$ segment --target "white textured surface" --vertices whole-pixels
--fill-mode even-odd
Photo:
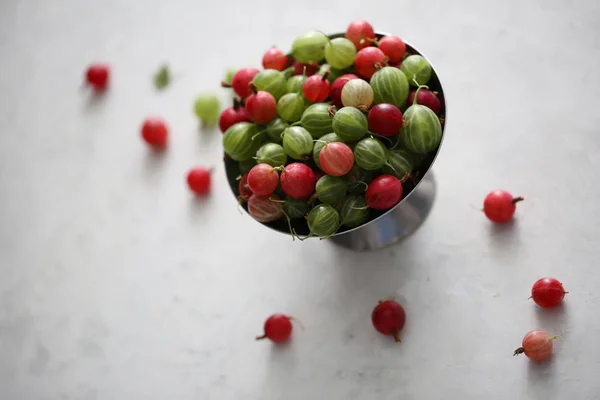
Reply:
[[[466,1],[379,1],[375,7],[359,1],[245,2],[164,1],[2,0],[0,10],[0,400],[74,399],[81,400],[304,399],[599,399],[600,335],[598,182],[600,177],[600,114],[597,107],[600,88],[600,3],[594,0]],[[196,93],[216,89],[227,66],[259,65],[263,50],[274,44],[287,50],[294,36],[312,28],[330,31],[344,30],[348,22],[360,16],[371,21],[377,29],[398,34],[416,45],[435,63],[446,88],[450,114],[445,144],[437,163],[438,199],[426,224],[405,243],[380,252],[356,255],[320,241],[295,243],[237,213],[220,161],[220,133],[199,134],[190,108]],[[499,187],[526,197],[513,227],[497,230],[469,205],[479,205],[487,191]],[[373,331],[369,314],[379,298],[396,295],[406,307],[408,318],[401,345]],[[551,362],[539,366],[511,354],[527,331],[537,328],[563,333]],[[295,331],[293,343],[283,349],[252,341],[271,312],[294,314],[306,327]],[[153,157],[139,139],[138,128],[144,116],[154,113],[165,116],[171,124],[171,145],[164,157]],[[544,312],[527,300],[532,282],[544,275],[557,276],[570,292],[563,307]],[[102,101],[90,102],[88,94],[79,90],[83,70],[92,60],[106,60],[113,65],[112,89]],[[193,201],[184,183],[186,169],[197,163],[217,166],[213,195],[206,201]],[[151,89],[150,76],[165,59],[180,76],[166,92],[158,94]]]

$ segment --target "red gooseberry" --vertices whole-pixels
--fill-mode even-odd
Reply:
[[[339,142],[326,143],[320,152],[319,157],[319,161],[321,168],[326,174],[336,177],[346,175],[352,169],[354,162],[354,155],[351,148],[346,144]]]
[[[280,178],[281,188],[286,195],[298,200],[307,198],[314,192],[316,181],[314,172],[309,166],[303,163],[291,163],[284,168]]]
[[[529,359],[536,361],[542,361],[546,359],[552,354],[553,342],[558,336],[550,337],[546,332],[539,330],[534,330],[527,333],[523,339],[521,347],[517,348],[514,352],[514,356],[524,353]]]
[[[265,69],[272,69],[282,71],[286,68],[287,64],[287,57],[279,48],[273,47],[266,51],[262,59],[262,64]]]
[[[241,104],[241,103],[238,99],[234,99],[234,104],[223,111],[220,116],[219,121],[219,127],[223,134],[229,127],[235,124],[241,122],[250,121],[245,109]]]
[[[238,183],[238,190],[239,194],[238,196],[238,200],[242,203],[248,200],[250,196],[252,196],[253,193],[248,184],[248,173],[245,173],[241,178]]]
[[[155,117],[149,117],[144,120],[141,130],[141,133],[143,140],[150,145],[156,148],[162,148],[166,146],[168,135],[168,129],[166,123],[161,118]]]
[[[252,94],[246,99],[246,113],[251,120],[258,124],[266,124],[275,118],[276,114],[276,109],[277,103],[272,94],[266,91],[258,91],[256,87],[253,83],[249,83],[249,88]]]
[[[329,72],[326,72],[323,76],[315,75],[311,76],[307,78],[303,85],[303,93],[305,98],[309,101],[315,103],[324,101],[328,97],[330,92],[331,86],[327,78],[328,78]]]
[[[211,184],[211,170],[205,168],[201,166],[199,166],[190,170],[187,175],[187,182],[189,187],[191,191],[198,195],[203,195],[207,194],[210,190]]]
[[[250,67],[246,67],[239,70],[235,73],[230,84],[223,82],[220,84],[224,87],[232,87],[235,92],[239,96],[243,99],[249,96],[249,84],[255,76],[259,71],[257,68]]]
[[[294,61],[293,65],[292,63],[293,71],[293,75],[300,75],[311,76],[315,74],[319,71],[320,67],[321,66],[317,63],[313,63],[313,62],[306,64],[301,63],[297,61]],[[306,67],[306,72],[305,70]]]
[[[364,20],[356,20],[351,23],[347,28],[345,36],[353,43],[358,50],[362,49],[371,45],[375,40],[376,36],[373,28],[371,24]]]
[[[260,196],[253,194],[248,200],[247,205],[249,214],[256,220],[263,223],[266,223],[274,221],[280,218],[283,214],[283,203],[280,198],[280,197],[273,193],[273,194],[265,196]]]
[[[392,136],[398,133],[402,127],[403,123],[403,115],[399,108],[392,104],[382,103],[376,105],[371,108],[368,114],[368,122],[369,128],[372,132],[382,136]]]
[[[545,277],[536,281],[533,286],[531,296],[535,303],[541,307],[550,307],[555,306],[562,302],[564,297],[568,292],[564,290],[564,288],[561,282],[554,278]]]
[[[391,63],[396,63],[402,61],[406,51],[406,44],[399,37],[395,36],[385,36],[378,41],[378,46],[382,51],[388,58]]]
[[[408,103],[410,105],[414,104],[415,94],[417,95],[416,104],[424,105],[429,108],[437,115],[439,115],[441,111],[441,103],[439,99],[436,94],[428,89],[424,88],[420,88],[416,94],[417,91],[413,91],[409,94]]]
[[[342,90],[344,86],[349,80],[354,79],[359,79],[358,75],[352,74],[344,74],[336,79],[331,86],[330,94],[332,102],[338,109],[343,107],[343,104],[341,100],[341,96]]]
[[[97,63],[89,66],[86,72],[86,80],[87,84],[97,91],[101,91],[107,88],[108,83],[110,70],[108,64]]]
[[[263,335],[256,337],[256,340],[261,340],[266,338],[270,339],[273,343],[282,343],[288,341],[292,333],[293,327],[291,320],[292,318],[283,314],[272,314],[265,322],[264,327],[264,331]]]
[[[488,219],[496,223],[504,223],[509,221],[513,216],[516,210],[516,203],[524,200],[524,197],[513,197],[509,192],[502,190],[496,190],[491,192],[485,197],[484,202],[483,211]]]
[[[403,190],[401,182],[395,176],[383,174],[379,176],[369,183],[365,195],[365,199],[368,207],[378,210],[388,210],[397,204],[402,199]]]
[[[277,170],[270,165],[265,163],[261,163],[254,166],[248,173],[248,185],[253,194],[260,196],[266,196],[272,194],[276,189],[279,183],[279,176]]]
[[[393,336],[396,342],[400,342],[399,334],[405,325],[406,317],[405,311],[399,303],[393,300],[387,300],[383,301],[379,301],[378,305],[373,309],[371,317],[373,325],[377,331],[384,335],[388,335]]]
[[[385,65],[387,61],[387,57],[379,48],[375,47],[366,47],[358,52],[355,58],[355,66],[358,74],[367,79],[371,78],[373,74],[377,71],[377,69]]]

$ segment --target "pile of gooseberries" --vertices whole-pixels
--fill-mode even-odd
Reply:
[[[428,61],[397,36],[378,36],[367,21],[355,21],[349,25],[345,35],[329,36],[319,31],[310,31],[296,38],[287,54],[275,47],[268,48],[262,58],[262,69],[250,66],[238,70],[221,85],[232,90],[234,104],[225,110],[219,119],[227,168],[238,181],[244,179],[243,192],[237,184],[233,187],[237,197],[253,218],[262,223],[275,225],[290,232],[293,238],[298,236],[327,238],[338,232],[358,227],[392,209],[412,190],[438,150],[442,137],[445,110],[443,97],[437,91],[439,84]]]

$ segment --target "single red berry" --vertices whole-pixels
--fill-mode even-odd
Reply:
[[[371,108],[368,114],[368,120],[369,128],[372,132],[382,136],[392,136],[398,133],[402,127],[403,123],[403,115],[399,108],[394,105],[385,103],[375,105]]]
[[[397,204],[402,199],[403,190],[401,182],[395,177],[391,175],[384,175],[379,176],[369,183],[365,195],[365,199],[368,207],[378,210],[388,210]]]
[[[292,163],[286,166],[281,174],[280,180],[281,188],[286,195],[298,200],[308,198],[314,191],[316,183],[315,172],[306,164],[296,162],[298,163]]]
[[[399,334],[405,325],[406,315],[402,306],[397,302],[393,300],[386,300],[384,301],[379,301],[378,305],[373,309],[371,319],[372,317],[372,323],[376,330],[384,335],[388,335],[393,336],[396,342],[400,342]]]
[[[354,162],[354,155],[351,148],[346,144],[339,142],[332,142],[325,145],[320,152],[319,157],[319,162],[323,171],[329,175],[337,177],[345,175],[352,170]]]
[[[238,96],[244,99],[249,96],[249,84],[255,76],[259,71],[257,68],[247,67],[239,70],[235,73],[232,79],[231,85],[223,83],[223,86],[227,87],[231,86]]]
[[[513,216],[516,210],[516,203],[524,200],[524,197],[513,197],[509,192],[502,190],[496,190],[489,193],[484,200],[484,205],[483,210],[488,219],[496,223],[504,223],[509,221]]]
[[[265,69],[272,69],[282,71],[286,68],[288,59],[286,55],[279,49],[275,47],[272,47],[265,53],[262,59],[262,64]]]
[[[292,333],[293,327],[291,322],[291,318],[283,314],[274,314],[269,317],[265,322],[264,327],[264,335],[256,337],[256,340],[261,340],[267,338],[276,343],[282,343],[288,341]]]
[[[301,75],[305,74],[307,77],[313,75],[319,71],[320,67],[320,65],[316,63],[312,63],[304,64],[297,61],[294,61],[293,65],[293,75]],[[305,70],[306,67],[306,72]]]
[[[219,127],[223,134],[229,127],[230,127],[236,123],[250,121],[245,109],[237,99],[236,99],[233,106],[229,107],[222,112],[219,119]]]
[[[148,117],[143,123],[141,130],[141,134],[144,140],[150,145],[156,148],[162,148],[166,146],[168,135],[168,129],[166,123],[161,118],[155,117]]]
[[[211,171],[201,166],[199,166],[192,169],[188,172],[187,178],[187,182],[189,187],[191,191],[198,195],[206,195],[210,191],[211,183]]]
[[[371,24],[366,21],[362,20],[356,20],[351,23],[348,27],[345,34],[346,38],[350,40],[356,46],[357,50],[359,50],[372,45],[376,38],[374,30]]]
[[[338,109],[343,107],[343,104],[341,100],[341,96],[342,90],[344,86],[349,80],[354,79],[359,79],[358,75],[350,74],[344,74],[336,79],[333,83],[331,87],[330,96],[331,96],[332,104],[336,106]]]
[[[267,196],[273,193],[276,189],[279,183],[279,176],[277,170],[270,165],[265,163],[261,163],[253,167],[248,174],[248,185],[251,191],[258,196]]]
[[[240,200],[247,200],[253,193],[248,184],[248,177],[249,173],[245,173],[241,178],[238,184],[239,197],[237,198]]]
[[[377,69],[383,66],[387,63],[387,57],[379,48],[375,47],[366,47],[358,52],[355,58],[355,67],[358,73],[363,77],[367,79],[371,78],[373,74],[377,71]]]
[[[315,103],[324,101],[328,97],[330,92],[331,86],[327,78],[330,72],[326,72],[323,76],[315,75],[311,76],[307,78],[303,85],[303,93],[305,98],[309,101]]]
[[[246,99],[246,113],[251,120],[258,124],[266,124],[275,118],[277,112],[276,109],[277,103],[272,94],[266,91],[258,91],[256,87],[253,83],[249,83],[249,87],[252,94]]]
[[[405,54],[406,50],[406,44],[399,37],[395,36],[385,36],[378,41],[378,46],[388,58],[391,63],[396,63],[401,62]]]
[[[534,330],[527,333],[523,339],[522,346],[515,350],[514,354],[515,356],[523,353],[532,360],[537,361],[542,361],[546,359],[552,354],[553,342],[558,336],[550,337],[546,332],[539,330]]]
[[[423,105],[431,109],[437,115],[439,115],[441,111],[441,103],[439,99],[434,92],[424,88],[419,88],[416,101],[417,104]],[[408,103],[410,105],[414,104],[414,99],[416,91],[413,91],[409,94]]]
[[[247,205],[249,214],[256,220],[262,223],[266,223],[275,221],[283,216],[283,202],[278,195],[274,193],[267,196],[260,196],[253,194],[248,200]]]
[[[550,307],[558,305],[563,299],[568,292],[564,290],[562,283],[554,278],[546,277],[538,280],[533,284],[531,297],[535,303],[542,307]]]
[[[93,64],[87,69],[86,74],[86,80],[87,84],[91,86],[94,90],[98,91],[102,91],[107,87],[109,78],[109,66],[106,64]]]

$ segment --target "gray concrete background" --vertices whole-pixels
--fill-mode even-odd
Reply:
[[[597,1],[379,1],[374,5],[358,1],[248,2],[162,1],[4,0],[0,1],[0,400],[75,399],[137,400],[318,399],[600,399],[599,247],[598,184],[599,177],[600,5]],[[351,19],[368,18],[378,30],[393,32],[419,47],[435,64],[446,87],[450,113],[446,140],[435,167],[439,193],[429,220],[407,242],[375,253],[355,254],[317,240],[298,244],[238,213],[220,162],[220,133],[199,133],[191,108],[196,94],[216,89],[226,67],[259,65],[263,51],[274,44],[287,50],[295,36],[313,28],[330,32],[344,30]],[[513,225],[498,230],[473,208],[493,188],[505,188],[526,198]],[[409,317],[399,345],[371,328],[370,311],[379,299],[393,294],[404,304]],[[267,316],[275,311],[294,315],[306,325],[284,349],[253,341]],[[531,328],[563,333],[550,362],[538,365],[511,354]],[[164,157],[153,157],[138,137],[141,120],[150,113],[164,116],[171,125],[171,145]],[[532,283],[541,276],[556,276],[570,292],[561,308],[544,312],[527,299]],[[79,88],[87,63],[104,59],[114,68],[110,92],[98,102]],[[187,169],[197,163],[216,166],[214,191],[207,201],[193,201],[184,182]],[[180,76],[166,92],[155,94],[149,78],[164,60]]]

